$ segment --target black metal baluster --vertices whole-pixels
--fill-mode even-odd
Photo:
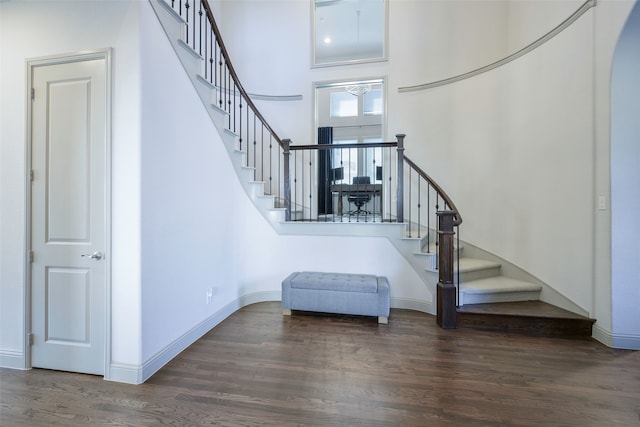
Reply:
[[[418,191],[417,195],[418,199],[417,208],[417,237],[420,238],[421,236],[421,185],[422,179],[418,173]]]
[[[269,133],[269,194],[273,194],[273,142],[271,137],[271,133]]]
[[[227,76],[226,81],[226,99],[227,103],[226,108],[229,115],[229,130],[234,130],[234,125],[232,125],[232,119],[235,123],[235,119],[231,110],[231,103],[232,105],[231,97],[232,93],[231,92],[231,75],[230,70],[227,63],[226,65],[225,71]]]
[[[193,33],[192,40],[192,47],[195,53],[196,51],[197,53],[196,44],[196,9],[195,4],[193,4],[192,11],[192,35]]]
[[[298,193],[297,188],[298,177],[297,172],[297,167],[298,163],[297,156],[297,151],[295,151],[296,154],[294,158],[294,183],[295,189],[294,194],[295,204],[294,204],[296,211],[298,208],[297,197]]]
[[[373,188],[375,189],[377,175],[376,164],[375,152],[375,148],[370,148],[373,152],[373,167],[372,174],[373,176],[371,181],[372,181],[374,185]],[[376,198],[375,191],[373,191],[373,197],[372,195],[373,201],[373,209],[372,222],[375,222],[376,212]]]
[[[351,214],[352,214],[350,202],[349,201],[348,209],[349,207],[348,216],[348,222],[351,222]],[[348,161],[349,167],[351,164],[351,158],[352,150],[350,149],[348,149]],[[349,184],[353,182],[353,178],[351,176],[351,168],[349,168],[349,177],[347,183]]]
[[[431,207],[430,203],[431,197],[430,198],[431,190],[431,185],[429,184],[427,188],[427,205],[428,203],[427,210],[427,253],[430,253],[430,244],[431,238],[430,227],[430,223]]]
[[[391,222],[392,199],[391,194],[392,196],[391,190],[392,192],[392,177],[395,172],[397,171],[391,170],[391,165],[392,167],[394,161],[390,160],[394,158],[393,154],[393,150],[390,150],[390,158],[389,156],[390,161],[389,165],[390,165],[389,169],[388,182],[388,190],[389,198],[388,196],[389,204],[388,208],[389,210],[389,221]]]
[[[233,121],[233,128],[234,134],[236,131],[236,125],[238,117],[237,118],[238,114],[236,108],[236,84],[232,77],[230,72],[230,85],[232,88],[232,93],[231,91],[232,97],[229,99],[232,100],[232,108],[230,104],[230,110],[233,111],[234,116]],[[240,114],[240,118],[241,120],[241,116]]]
[[[340,161],[340,167],[342,171],[342,179],[340,184],[338,204],[338,210],[340,218],[340,222],[344,222],[344,207],[342,204],[342,200],[344,180],[344,168],[343,153],[343,149],[340,148],[338,149]],[[342,207],[342,210],[339,208]]]
[[[226,74],[224,64],[224,60],[222,57],[222,51],[220,51],[220,77],[219,75],[220,99],[219,104],[221,110],[225,111],[226,105],[225,101],[226,99],[226,90],[225,86],[226,78]]]
[[[242,121],[242,95],[238,95],[239,97],[239,108],[238,112],[239,120],[239,130],[238,128],[239,135],[240,145],[242,145],[243,136]],[[235,101],[236,95],[235,84],[234,86],[234,113],[235,111]],[[235,130],[235,119],[234,121],[234,132]],[[247,165],[248,167],[248,162],[249,160],[247,156],[247,158]],[[255,179],[255,169],[254,171],[254,181]],[[254,165],[255,163],[255,157],[254,159]],[[248,142],[247,140],[247,144],[248,146]]]
[[[215,82],[213,74],[214,72],[214,51],[215,53],[214,44],[214,34],[212,30],[210,30],[210,43],[209,64],[209,79],[211,83],[215,86]]]
[[[261,120],[260,125],[260,143],[264,148],[264,122],[263,124]],[[253,142],[254,146],[255,147],[257,143],[257,135]],[[269,183],[269,192],[271,192],[271,183]],[[269,132],[269,138],[271,138],[271,132]],[[260,178],[264,178],[264,175]],[[255,115],[254,117],[254,122],[255,120]]]
[[[248,99],[246,103],[245,116],[246,114],[245,119],[246,126],[245,133],[247,141],[251,140],[250,139],[254,139],[255,141],[255,136],[251,138],[250,133],[250,121],[249,116],[250,110],[248,101]],[[254,168],[257,167],[257,166],[254,161]],[[257,174],[257,170],[256,168],[255,174]]]
[[[202,57],[202,18],[203,14],[202,7],[202,1],[200,1],[199,14],[199,53]],[[206,52],[206,47],[205,49],[205,54]]]
[[[458,307],[460,306],[459,302],[460,296],[460,236],[459,227],[458,225],[455,227],[456,231],[456,253],[457,257],[456,268],[456,278],[457,276],[456,285],[456,306]]]
[[[253,146],[255,147],[257,143],[256,140],[256,117],[254,113],[253,118]],[[260,168],[260,181],[264,182],[264,163]],[[247,132],[249,132],[249,116],[247,116]]]
[[[218,95],[218,100],[220,100],[221,74],[222,64],[220,56],[220,47],[218,42],[217,35],[215,38],[215,42],[214,59],[215,63],[214,70],[214,85],[216,88]],[[220,102],[218,102],[218,107],[220,107]]]
[[[224,98],[225,102],[224,109],[228,113],[228,124],[227,128],[231,131],[231,115],[228,109],[229,92],[228,83],[229,79],[228,72],[228,68],[226,65],[226,57],[225,59],[225,66],[223,69],[224,77],[223,81],[224,89]]]
[[[438,236],[439,228],[439,222],[441,221],[436,220],[436,237],[435,242],[436,256],[436,260],[440,259],[439,258],[439,240]],[[436,215],[439,210],[439,194],[436,194],[436,202],[435,207]],[[436,262],[436,269],[438,269],[438,266],[439,262]]]
[[[313,178],[312,169],[312,154],[313,153],[309,152],[309,163],[308,161],[309,169],[309,220],[312,221],[312,190],[312,180],[313,182],[312,176]]]
[[[204,38],[204,53],[205,51],[204,58],[204,76],[205,80],[209,81],[209,72],[208,74],[209,68],[209,43],[208,45],[209,37],[207,27],[208,19],[205,19],[204,23],[205,27]],[[202,23],[201,25],[201,33],[202,31]],[[202,45],[202,39],[201,41],[201,47]]]
[[[413,237],[412,236],[412,200],[411,202],[412,196],[412,188],[413,184],[411,180],[411,174],[412,168],[409,168],[408,183],[408,202],[407,206],[409,207],[408,211],[408,222],[409,238]]]
[[[226,64],[227,59],[225,58],[224,60],[225,62],[223,70],[223,77],[224,99],[225,103],[223,107],[223,108],[227,113],[228,111],[228,77],[228,68]],[[228,114],[228,120],[229,118],[228,126],[227,126],[230,131],[231,127],[231,116],[232,115]]]
[[[185,6],[186,12],[185,11],[186,20],[185,18],[186,30],[186,43],[188,46],[189,42],[189,11],[190,5],[188,0],[186,1],[185,2]]]

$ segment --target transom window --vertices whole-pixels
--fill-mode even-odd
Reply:
[[[383,141],[384,99],[384,79],[379,79],[322,84],[317,84],[315,92],[316,100],[316,128],[323,127],[332,127],[333,145],[370,143]],[[376,165],[382,165],[382,149],[362,149],[357,148],[343,149],[337,148],[332,151],[331,160],[331,168],[343,167],[343,178],[340,182],[348,183],[356,176],[370,176],[373,183],[376,178]]]

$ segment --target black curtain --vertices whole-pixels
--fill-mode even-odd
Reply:
[[[332,205],[332,200],[330,188],[331,183],[331,179],[330,175],[332,164],[331,154],[332,150],[319,150],[318,157],[318,214],[330,214],[333,212]],[[318,145],[325,145],[333,143],[333,127],[318,127]]]

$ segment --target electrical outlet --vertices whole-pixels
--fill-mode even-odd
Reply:
[[[212,300],[213,292],[213,288],[208,288],[206,292],[206,304],[210,304]]]
[[[598,202],[598,206],[599,210],[606,210],[607,206],[606,200],[605,196],[599,196]]]

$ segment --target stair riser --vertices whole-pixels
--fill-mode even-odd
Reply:
[[[195,76],[199,74],[202,67],[203,62],[203,58],[196,53],[185,43],[180,39],[177,44],[182,48],[177,50],[177,53],[186,71],[190,74]]]
[[[469,282],[475,280],[479,280],[499,276],[501,273],[500,265],[495,267],[492,267],[475,270],[469,271],[462,271],[460,275],[461,283]],[[457,273],[458,272],[454,271],[454,278],[457,278]]]
[[[539,291],[525,292],[507,292],[485,293],[467,293],[460,291],[459,305],[487,303],[500,302],[507,302],[526,301],[539,300],[540,293]]]
[[[457,328],[468,328],[480,330],[497,331],[508,333],[517,333],[535,336],[574,337],[591,337],[592,333],[592,321],[588,320],[570,319],[548,318],[508,315],[483,314],[469,313],[458,313],[457,318]]]

